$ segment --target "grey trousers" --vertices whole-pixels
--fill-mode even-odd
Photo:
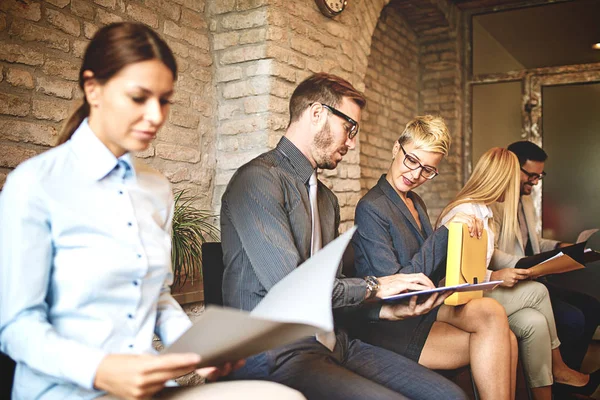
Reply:
[[[173,387],[165,388],[154,396],[153,399],[172,400],[193,400],[197,399],[206,400],[235,400],[239,399],[262,400],[305,400],[305,397],[298,391],[276,383],[265,381],[234,381],[230,382],[211,383],[203,385],[191,387]],[[110,395],[105,395],[96,399],[100,400],[118,400],[118,397]]]
[[[281,383],[298,390],[310,400],[407,400],[429,400],[433,399],[454,400],[468,400],[467,396],[457,385],[438,374],[396,353],[349,338],[345,332],[337,331],[337,339],[334,351],[330,351],[313,337],[306,338],[292,344],[265,352],[248,358],[245,366],[231,374],[234,379],[263,379]]]
[[[530,387],[534,388],[551,385],[553,381],[552,370],[552,357],[551,350],[559,347],[560,343],[557,334],[556,325],[548,291],[543,284],[533,281],[521,281],[511,288],[500,287],[484,293],[485,296],[495,299],[504,307],[507,314],[510,327],[519,341],[519,351],[527,381]]]

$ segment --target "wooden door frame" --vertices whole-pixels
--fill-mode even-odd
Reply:
[[[594,63],[559,67],[547,67],[504,73],[475,76],[468,84],[466,112],[468,119],[465,125],[466,131],[463,163],[465,167],[463,177],[465,183],[472,170],[473,163],[471,151],[470,151],[473,138],[471,113],[473,96],[472,89],[475,85],[518,81],[522,82],[521,111],[522,126],[521,135],[522,140],[529,140],[542,147],[543,141],[542,110],[543,110],[542,93],[543,87],[587,83],[600,83],[600,63]],[[541,232],[542,226],[542,181],[534,187],[531,195],[538,220],[537,232]]]
[[[465,129],[464,140],[462,144],[463,163],[463,186],[471,174],[473,166],[472,153],[473,134],[472,125],[472,113],[473,87],[477,85],[520,81],[522,85],[521,108],[522,127],[520,136],[522,140],[529,140],[537,144],[541,147],[543,139],[542,120],[542,87],[547,86],[574,84],[590,82],[600,82],[600,63],[595,63],[553,67],[546,67],[499,73],[473,75],[472,50],[472,21],[474,16],[513,9],[543,5],[572,0],[531,0],[515,5],[489,7],[466,11],[463,15],[462,25],[464,30],[463,38],[464,86],[464,102],[463,125]],[[538,219],[537,231],[541,233],[542,221],[542,181],[534,187],[532,194],[535,209]]]

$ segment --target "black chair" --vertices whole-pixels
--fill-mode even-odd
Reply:
[[[203,263],[202,268],[203,276],[204,300],[206,305],[223,305],[222,284],[224,269],[222,248],[220,242],[206,242],[202,244],[202,255]]]
[[[0,371],[3,371],[0,375],[0,399],[11,399],[11,392],[13,384],[14,374],[16,365],[14,361],[6,355],[4,353],[0,353]]]
[[[342,260],[343,265],[342,269],[342,273],[345,277],[350,278],[356,277],[356,272],[354,264],[354,249],[352,244],[349,244],[346,249],[343,255]]]

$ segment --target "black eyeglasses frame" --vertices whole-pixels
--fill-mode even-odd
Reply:
[[[407,165],[407,159],[408,155],[404,148],[403,148],[402,144],[399,143],[401,149],[404,154],[404,158],[403,163],[405,166],[411,170],[415,170],[421,168],[420,175],[418,176],[423,176],[426,180],[431,180],[435,178],[435,177],[439,175],[439,171],[436,170],[429,166],[424,166],[420,161],[416,159],[414,161],[420,166],[413,168],[411,166]],[[433,175],[429,177],[424,175],[423,175],[423,171],[433,171]]]
[[[522,167],[520,167],[520,170],[527,175],[528,179],[528,181],[541,180],[547,175],[545,171],[541,171],[543,172],[540,174],[530,172],[526,170]]]
[[[342,112],[333,107],[323,103],[320,103],[323,107],[330,111],[333,114],[345,120],[352,125],[348,133],[348,137],[351,141],[359,132],[360,127],[358,122],[353,119]]]

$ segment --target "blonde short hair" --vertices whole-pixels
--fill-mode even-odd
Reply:
[[[427,115],[419,116],[408,122],[403,132],[398,139],[398,144],[403,145],[409,143],[414,143],[415,149],[418,149],[431,152],[440,153],[446,156],[449,152],[451,141],[449,131],[443,119],[439,116]]]

